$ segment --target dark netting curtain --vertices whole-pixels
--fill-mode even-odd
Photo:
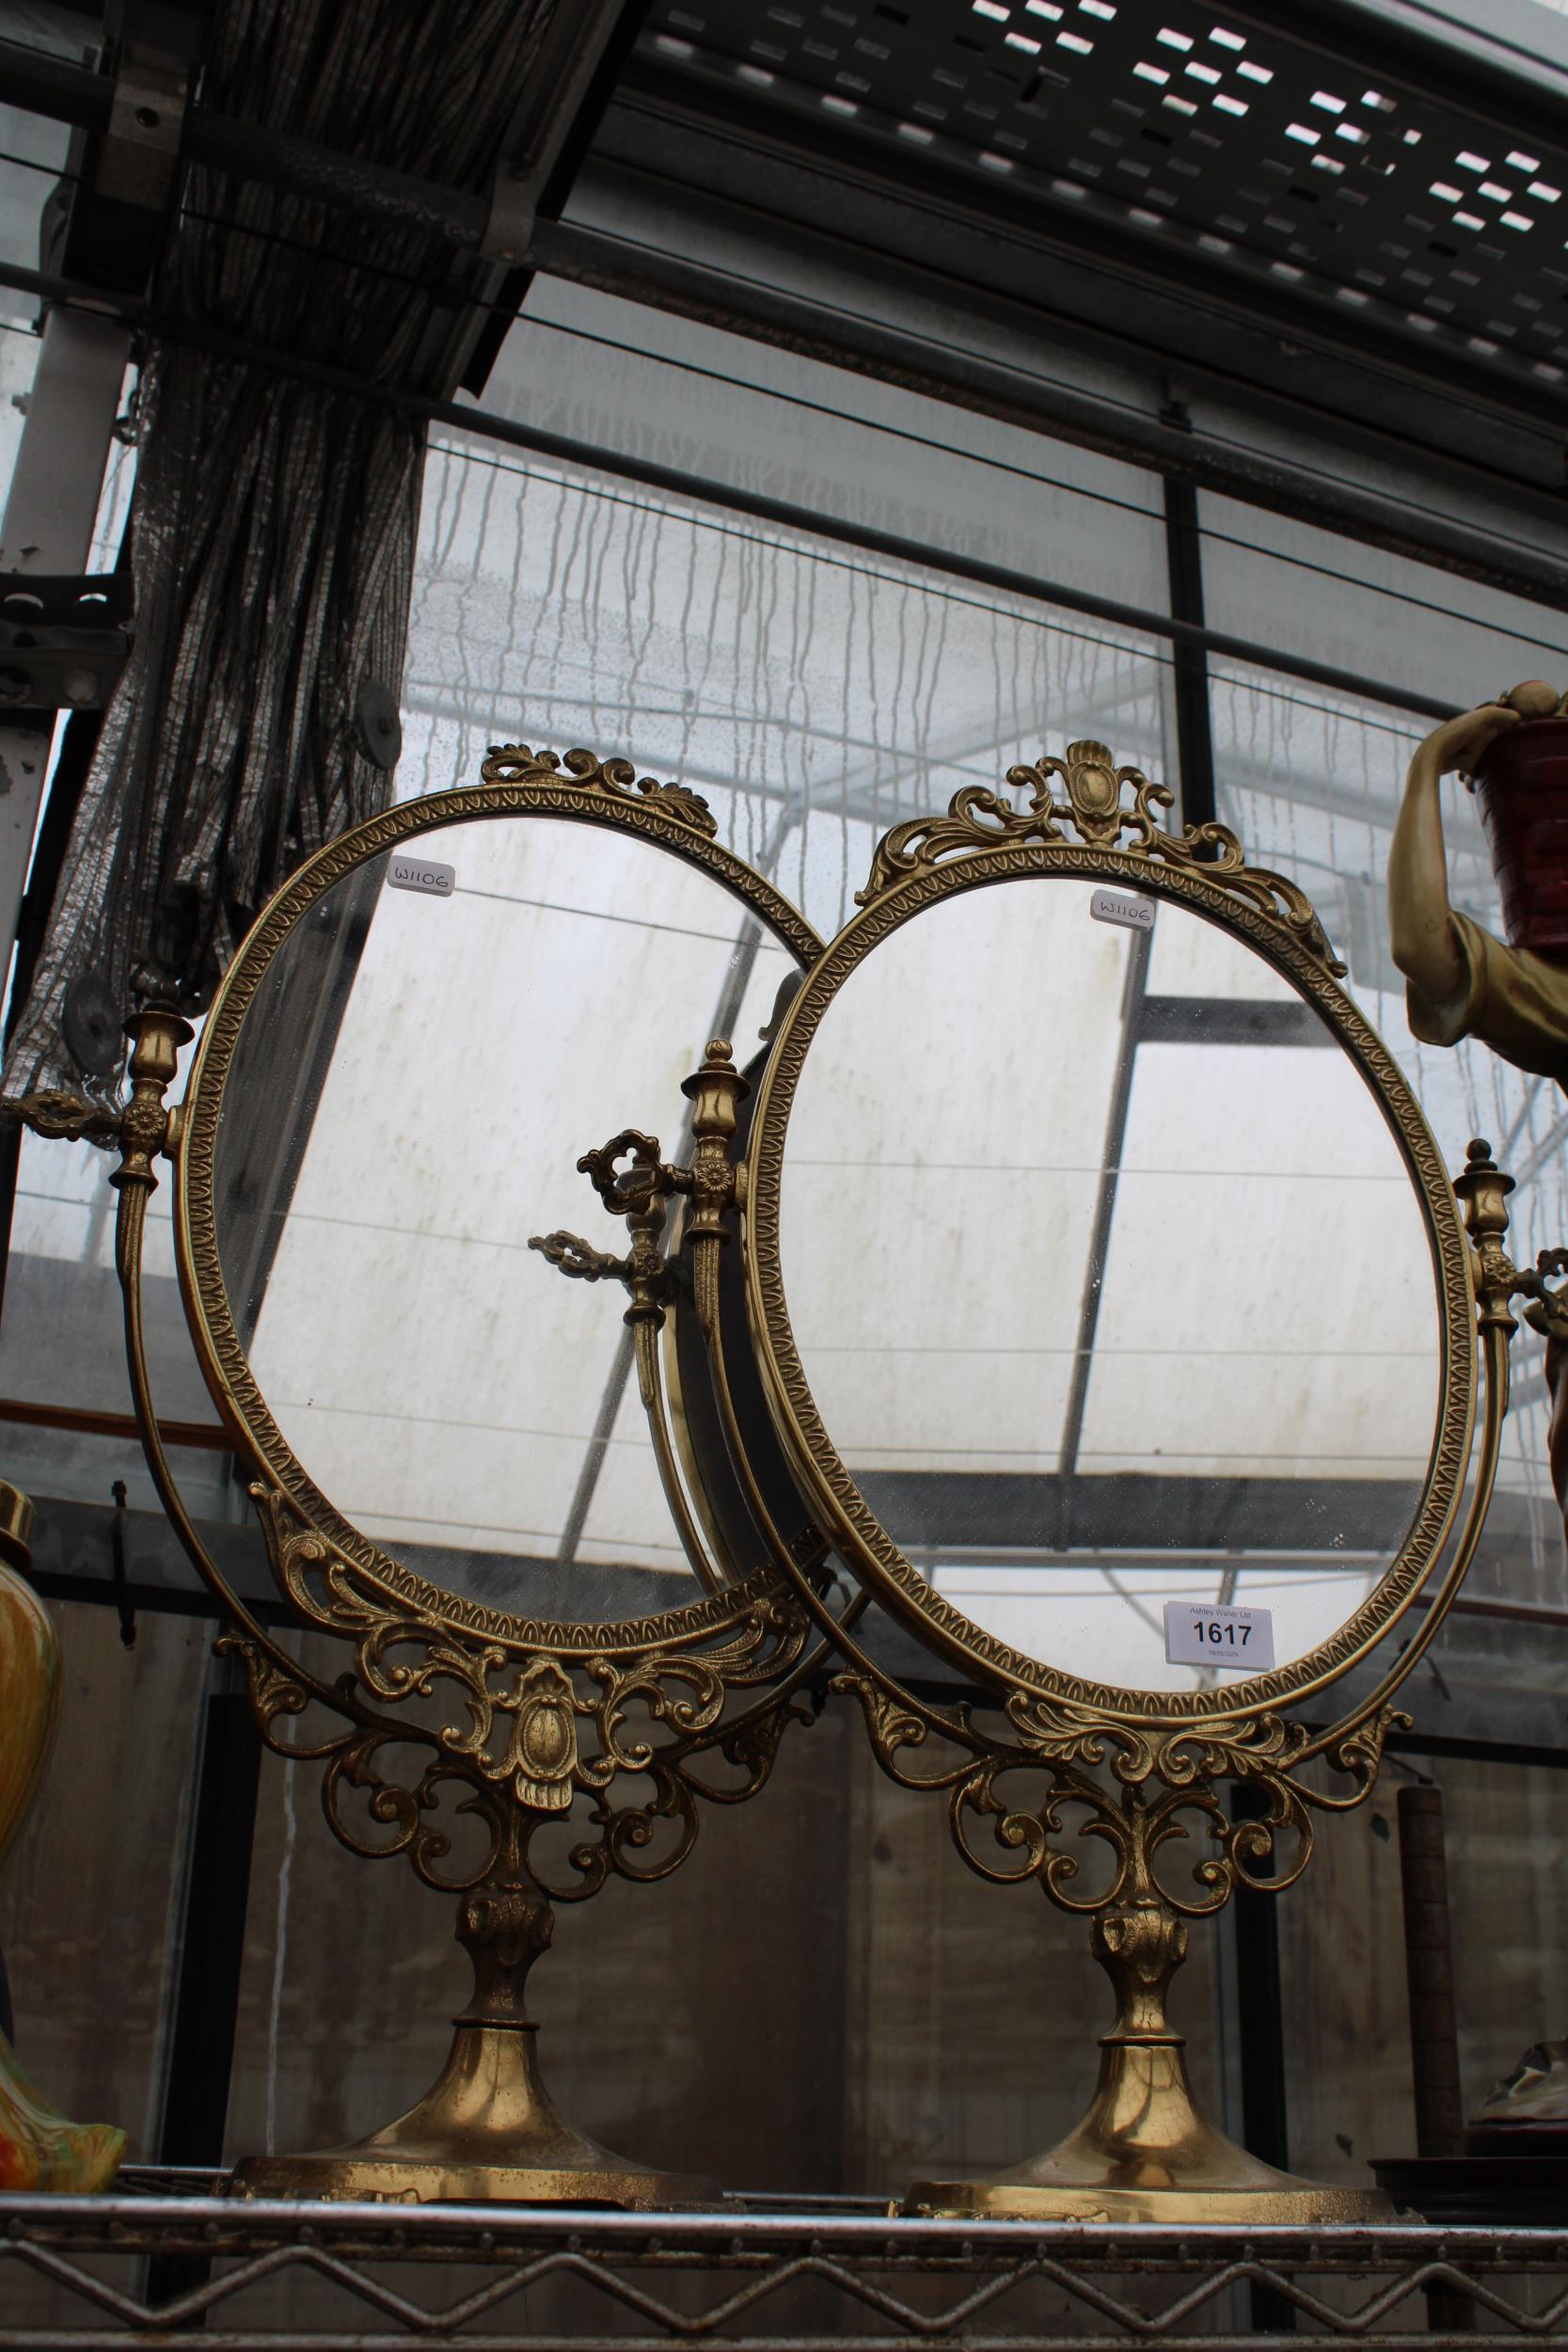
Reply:
[[[387,406],[300,382],[253,360],[224,356],[169,333],[153,341],[143,378],[141,455],[132,530],[136,631],[134,653],[111,704],[74,824],[40,965],[5,1071],[4,1092],[84,1082],[61,1032],[68,992],[86,980],[99,1002],[129,1009],[135,976],[149,966],[198,1004],[209,993],[250,917],[299,858],[388,799],[391,773],[366,753],[355,708],[368,680],[396,694],[402,675],[423,446],[421,426]],[[203,106],[452,188],[485,187],[553,9],[564,0],[222,0],[200,87]],[[462,365],[463,294],[483,266],[404,226],[380,226],[292,195],[198,168],[191,172],[154,303],[159,316],[200,336],[230,337],[370,379],[445,396]]]

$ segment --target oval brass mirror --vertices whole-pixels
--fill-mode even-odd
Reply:
[[[1418,1589],[1451,1517],[1474,1391],[1474,1316],[1453,1194],[1410,1089],[1308,937],[1231,894],[1201,863],[1140,866],[1131,892],[1115,851],[1063,843],[1022,851],[975,845],[877,892],[805,980],[762,1082],[751,1166],[750,1298],[778,1422],[813,1509],[871,1587],[954,1661],[1007,1683],[1129,1713],[1233,1713],[1307,1690],[1370,1647]]]
[[[948,1694],[900,1676],[842,1620],[839,1687],[859,1696],[877,1761],[900,1786],[940,1794],[963,1858],[992,1883],[1037,1880],[1054,1904],[1085,1914],[1118,2001],[1093,2103],[1067,2140],[1000,2172],[915,2182],[908,2203],[921,2213],[1105,2221],[1388,2221],[1380,2193],[1293,2179],[1229,2143],[1197,2113],[1164,1999],[1195,1919],[1243,1886],[1278,1892],[1307,1867],[1318,1815],[1358,1804],[1373,1787],[1398,1687],[1427,1649],[1474,1552],[1496,1469],[1516,1274],[1501,1249],[1508,1184],[1478,1141],[1455,1193],[1409,1088],[1346,992],[1316,914],[1292,882],[1251,866],[1225,827],[1164,828],[1172,794],[1086,739],[1007,774],[1016,798],[966,787],[945,814],[906,821],[880,842],[857,914],[805,977],[767,1060],[736,1181],[747,1327],[708,1316],[732,1456],[746,1454],[740,1400],[754,1381],[797,1496],[859,1585],[950,1670]],[[1407,1620],[1326,1724],[1285,1715],[1368,1658]],[[1459,1509],[1483,1362],[1487,1409],[1463,1522]],[[783,1564],[789,1547],[757,1476],[752,1502]]]
[[[780,988],[816,945],[795,911],[673,808],[565,780],[554,798],[535,788],[520,807],[408,804],[303,871],[240,951],[207,1023],[188,1094],[182,1201],[183,1256],[211,1383],[222,1406],[299,1512],[393,1601],[480,1632],[636,1621],[698,1597],[620,1321],[580,1282],[563,1282],[529,1243],[592,1212],[578,1156],[624,1125],[656,1126],[711,1035],[756,1036]]]
[[[280,1754],[322,1760],[327,1819],[355,1853],[406,1852],[421,1879],[460,1895],[458,1934],[475,1963],[475,1990],[438,2082],[407,2115],[350,2147],[245,2160],[235,2175],[240,2193],[689,2205],[717,2196],[717,2184],[624,2162],[567,2124],[539,2079],[524,1985],[560,1902],[583,1900],[612,1877],[662,1879],[691,1849],[702,1796],[737,1803],[767,1780],[796,1683],[815,1668],[808,1616],[783,1573],[702,1487],[680,1387],[707,1369],[677,1338],[694,1295],[684,1223],[702,1224],[701,1163],[735,1073],[727,1037],[752,1038],[820,942],[769,882],[719,846],[706,805],[685,787],[639,780],[626,762],[495,750],[481,785],[391,808],[309,858],[257,920],[217,992],[166,1146],[177,1163],[177,1259],[206,1379],[247,1465],[277,1583],[304,1624],[348,1645],[349,1671],[325,1670],[229,1586],[183,1509],[157,1439],[135,1301],[151,1138],[185,1024],[162,1006],[137,1016],[119,1244],[131,1294],[132,1376],[160,1496],[231,1619],[261,1729]],[[577,1235],[596,1193],[625,1223],[625,1255]],[[626,1120],[657,1124],[699,1061],[668,1150]],[[286,1734],[309,1707],[339,1719],[325,1736]],[[624,1281],[625,1315],[586,1287]]]

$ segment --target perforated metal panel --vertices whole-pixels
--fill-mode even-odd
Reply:
[[[888,141],[1009,189],[1020,213],[1071,210],[1143,232],[1151,242],[1338,307],[1546,386],[1568,378],[1568,120],[1556,152],[1476,125],[1463,111],[1328,61],[1322,52],[1217,8],[1150,0],[658,0],[647,38],[651,55],[710,84],[717,78],[798,118],[802,109],[841,125],[846,153]]]

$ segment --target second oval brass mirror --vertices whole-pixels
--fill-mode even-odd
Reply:
[[[1338,1645],[1369,1643],[1417,1584],[1454,1497],[1453,1420],[1462,1425],[1471,1342],[1453,1202],[1414,1104],[1352,1003],[1303,949],[1295,967],[1257,945],[1200,871],[1119,892],[1062,859],[1020,872],[982,854],[887,897],[846,930],[803,988],[759,1103],[752,1210],[758,1332],[802,1478],[858,1566],[954,1653],[1036,1687],[1091,1686],[1103,1702],[1246,1697],[1237,1680],[1297,1688]]]

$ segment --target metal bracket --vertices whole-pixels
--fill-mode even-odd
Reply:
[[[577,6],[556,9],[530,78],[530,96],[508,138],[509,155],[498,166],[481,250],[485,258],[515,265],[527,261],[540,198],[568,132],[578,117],[621,12],[622,0],[577,0]]]
[[[524,159],[499,167],[492,191],[489,213],[481,249],[486,258],[515,265],[526,260],[531,241],[542,175]]]
[[[628,1279],[631,1270],[631,1260],[594,1249],[586,1240],[565,1230],[558,1230],[547,1235],[531,1237],[528,1248],[542,1254],[568,1279],[596,1281],[609,1279]]]
[[[0,577],[0,711],[103,708],[128,658],[132,643],[130,577],[125,573],[59,577],[24,573]]]
[[[187,98],[188,68],[175,57],[150,46],[127,42],[123,48],[112,95],[109,121],[101,148],[95,186],[100,197],[162,212],[169,201],[179,163]]]

